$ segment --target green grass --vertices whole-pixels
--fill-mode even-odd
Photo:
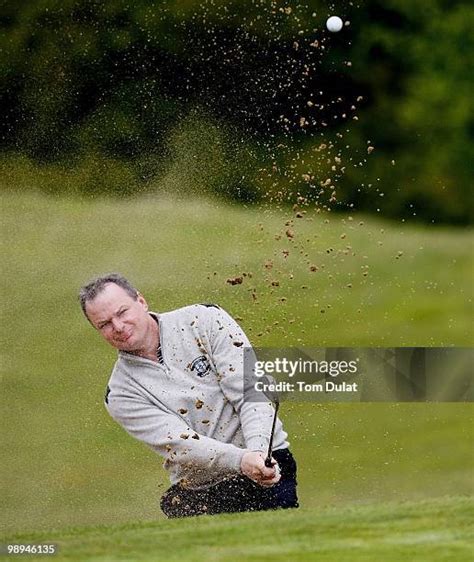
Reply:
[[[119,269],[139,285],[154,307],[163,310],[202,300],[216,300],[240,318],[256,344],[269,345],[304,343],[308,345],[471,345],[473,338],[471,331],[472,297],[472,231],[436,227],[407,226],[359,216],[319,215],[309,212],[304,219],[295,219],[291,210],[237,207],[196,200],[186,201],[158,200],[150,197],[137,200],[100,200],[95,202],[66,199],[57,200],[38,195],[7,195],[3,197],[5,244],[5,283],[10,299],[5,312],[9,318],[35,310],[41,313],[32,328],[42,327],[42,337],[54,341],[57,333],[54,329],[44,331],[45,320],[54,317],[57,328],[61,329],[54,303],[68,306],[62,320],[81,336],[94,337],[80,321],[79,313],[74,307],[75,292],[81,283],[95,273]],[[226,278],[243,273],[253,274],[240,285],[232,287],[225,284]],[[294,220],[294,239],[288,239],[285,234],[287,220]],[[23,347],[29,335],[24,331],[19,343]],[[271,271],[263,267],[270,259],[274,262]],[[311,264],[320,268],[314,273],[310,272]]]
[[[469,498],[455,497],[419,502],[357,505],[319,510],[306,509],[287,511],[226,515],[149,523],[136,523],[119,526],[85,528],[21,535],[9,540],[24,543],[53,543],[58,545],[58,553],[53,559],[58,562],[72,560],[76,562],[124,561],[147,562],[164,561],[168,562],[235,561],[271,561],[366,562],[399,562],[406,559],[411,562],[472,561],[473,522],[474,504]],[[28,557],[30,561],[41,557]]]
[[[174,201],[149,197],[132,200],[100,200],[56,199],[40,195],[11,193],[3,196],[3,344],[1,409],[2,413],[2,525],[7,533],[82,525],[112,524],[159,519],[158,498],[168,484],[159,458],[128,436],[106,414],[101,400],[115,356],[85,321],[75,298],[80,284],[99,272],[118,270],[130,277],[147,297],[153,309],[163,311],[194,302],[218,302],[240,320],[254,344],[272,346],[435,346],[472,345],[472,231],[387,223],[370,217],[309,214],[293,221],[294,239],[284,235],[293,211],[285,209],[247,208],[195,200]],[[301,514],[288,514],[288,521],[318,520],[320,508],[333,506],[342,513],[345,505],[473,494],[472,404],[285,404],[281,411],[299,467]],[[228,530],[236,519],[218,519],[194,525],[222,525]],[[229,286],[226,278],[248,272],[242,285]],[[163,522],[163,533],[181,528],[177,522]],[[251,530],[254,515],[242,519]],[[273,269],[264,267],[272,259]],[[320,269],[311,273],[312,263]]]

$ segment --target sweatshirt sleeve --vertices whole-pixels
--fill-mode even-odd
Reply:
[[[251,348],[251,344],[242,329],[228,313],[217,307],[209,308],[210,314],[208,326],[212,356],[219,378],[219,383],[224,394],[239,415],[246,446],[249,450],[266,452],[268,447],[274,411],[270,401],[252,402],[244,400],[244,349]],[[282,431],[282,424],[278,419],[276,429]]]
[[[140,395],[111,393],[108,398],[107,409],[111,416],[131,435],[146,444],[165,459],[165,466],[168,470],[173,464],[179,464],[182,473],[191,475],[192,483],[197,484],[213,480],[213,478],[240,473],[241,458],[246,451],[231,444],[221,442],[197,433],[187,425],[182,418],[151,403]]]

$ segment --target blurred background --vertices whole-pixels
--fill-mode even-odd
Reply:
[[[64,1],[47,0],[25,3],[2,2],[0,21],[2,25],[0,92],[3,116],[1,128],[5,188],[26,190],[40,174],[42,190],[50,193],[124,196],[162,190],[218,193],[232,199],[252,201],[280,193],[296,192],[322,201],[336,189],[337,208],[349,205],[394,217],[414,217],[429,222],[465,224],[473,217],[473,200],[469,190],[473,155],[472,32],[473,9],[470,2],[433,0],[410,4],[399,0],[356,2],[211,1],[131,2]],[[341,33],[329,33],[325,27],[326,17],[337,12],[346,24]],[[333,189],[318,197],[318,186],[328,178]]]
[[[110,270],[123,272],[145,294],[154,310],[163,311],[196,302],[217,302],[235,316],[256,345],[263,346],[472,346],[473,194],[473,5],[469,2],[377,0],[333,2],[182,0],[155,2],[48,0],[20,3],[6,0],[0,7],[1,172],[3,277],[2,322],[2,523],[6,532],[159,517],[158,498],[168,484],[159,459],[116,426],[103,408],[102,397],[115,357],[84,320],[76,299],[80,285],[93,276]],[[305,506],[472,494],[472,404],[290,404],[282,413],[300,469],[301,502]],[[345,21],[340,33],[328,33],[324,22],[335,13]]]

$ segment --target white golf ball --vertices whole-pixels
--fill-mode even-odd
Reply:
[[[326,26],[329,31],[335,33],[333,32],[338,32],[342,29],[343,25],[343,22],[341,18],[337,16],[330,16],[326,22]]]

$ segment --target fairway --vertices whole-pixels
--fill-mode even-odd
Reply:
[[[281,412],[299,468],[300,512],[226,516],[182,522],[163,520],[157,500],[168,484],[159,458],[124,433],[107,415],[101,398],[116,354],[103,345],[82,316],[75,296],[80,285],[94,274],[115,269],[130,277],[148,298],[153,309],[163,311],[195,302],[217,302],[238,318],[253,343],[262,346],[447,346],[472,345],[471,230],[402,225],[357,215],[318,214],[309,210],[303,219],[293,219],[292,209],[245,208],[212,201],[180,200],[152,197],[124,200],[87,200],[54,198],[36,194],[3,195],[4,229],[4,349],[2,380],[2,502],[4,533],[41,532],[35,540],[54,538],[62,545],[60,560],[280,560],[453,560],[468,560],[465,528],[469,503],[464,497],[473,496],[472,405],[459,403],[403,404],[282,404]],[[231,286],[225,280],[245,273],[242,285]],[[63,528],[103,525],[106,527],[64,532]],[[285,236],[287,220],[293,220],[294,238]]]
[[[354,214],[320,214],[309,207],[303,219],[296,218],[291,208],[245,207],[209,200],[146,197],[120,200],[102,198],[97,201],[48,197],[40,194],[8,194],[2,196],[4,236],[4,283],[8,300],[4,314],[7,321],[34,308],[36,313],[29,326],[40,344],[54,342],[66,327],[78,339],[78,352],[86,346],[97,347],[94,335],[84,323],[75,302],[78,287],[95,274],[116,269],[133,280],[157,310],[164,311],[195,302],[216,302],[239,318],[254,345],[269,346],[297,345],[320,346],[459,346],[472,344],[472,229],[407,225]],[[14,328],[7,343],[22,349],[31,333]],[[243,284],[230,287],[226,279],[243,276]]]
[[[408,560],[412,562],[472,562],[473,517],[474,503],[467,498],[455,497],[429,501],[370,505],[357,505],[321,510],[311,509],[231,515],[207,516],[191,519],[77,529],[24,535],[16,537],[17,542],[31,543],[36,542],[54,543],[58,545],[58,554],[50,559],[58,561],[107,562],[131,560],[141,562],[253,561],[270,560],[274,561],[363,562],[377,561],[397,562]],[[46,559],[32,556],[28,560]],[[15,560],[13,556],[4,560]]]

